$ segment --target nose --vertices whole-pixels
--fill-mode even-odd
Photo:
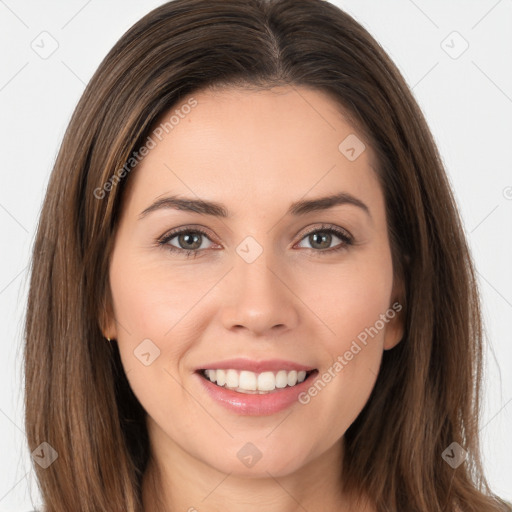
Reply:
[[[245,330],[258,336],[273,335],[278,332],[282,333],[296,327],[299,321],[299,314],[297,307],[300,302],[295,296],[289,283],[290,273],[281,271],[277,265],[267,256],[268,252],[264,251],[255,261],[248,263],[237,256],[232,270],[224,283],[224,292],[228,298],[224,304],[221,316],[224,327],[229,330]]]

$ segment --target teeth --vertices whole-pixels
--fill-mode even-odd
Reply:
[[[228,369],[226,372],[226,381],[225,383],[226,387],[233,388],[237,388],[239,385],[238,371],[232,369]]]
[[[307,375],[306,371],[289,371],[281,370],[275,373],[268,371],[257,374],[250,371],[229,369],[225,370],[221,369],[215,370],[205,370],[204,374],[207,379],[216,384],[243,393],[264,393],[274,391],[276,388],[281,389],[287,386],[293,386],[304,381]]]
[[[258,388],[258,380],[255,373],[247,371],[241,371],[239,377],[239,382],[237,387],[247,390],[252,391],[256,391]]]
[[[276,385],[276,388],[285,388],[288,384],[288,375],[287,371],[282,370],[282,371],[277,372],[275,381]]]
[[[216,381],[219,386],[224,386],[224,385],[226,381],[225,370],[220,369],[218,370],[214,370],[212,371],[216,372]]]
[[[275,375],[271,372],[263,372],[258,375],[257,387],[259,391],[272,391],[276,388]]]

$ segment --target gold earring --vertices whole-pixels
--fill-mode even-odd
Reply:
[[[111,339],[108,337],[106,338],[108,342],[111,342]]]

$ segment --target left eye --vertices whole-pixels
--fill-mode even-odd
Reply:
[[[352,240],[350,236],[340,230],[331,228],[323,228],[321,229],[316,229],[306,234],[302,239],[308,241],[312,245],[308,248],[315,249],[319,249],[321,252],[329,249],[340,249],[352,244]],[[334,247],[330,247],[334,237],[341,241]]]

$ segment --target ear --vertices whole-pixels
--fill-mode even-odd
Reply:
[[[117,327],[114,313],[112,304],[112,300],[109,286],[107,286],[106,298],[103,302],[101,310],[99,314],[99,323],[102,333],[105,338],[113,339],[117,339]]]
[[[394,348],[403,338],[405,330],[405,303],[404,299],[405,295],[405,289],[401,280],[395,288],[392,297],[394,297],[386,313],[386,316],[389,320],[385,327],[384,342],[383,346],[384,350],[388,350]]]

